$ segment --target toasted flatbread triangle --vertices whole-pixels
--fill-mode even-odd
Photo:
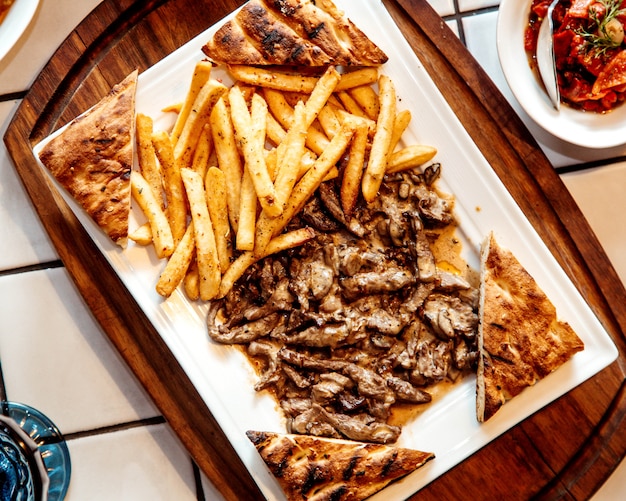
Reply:
[[[130,173],[132,169],[135,127],[135,97],[138,72],[134,71],[112,89],[110,93],[86,112],[72,121],[61,133],[48,142],[39,155],[41,161],[58,181],[85,210],[113,241],[122,246],[126,244],[128,232],[128,221],[130,210]]]
[[[202,49],[213,62],[220,64],[323,66],[331,64],[349,66],[379,66],[388,60],[387,55],[357,27],[329,0],[249,0],[232,19],[223,24]]]
[[[479,312],[480,320],[478,338],[479,359],[477,377],[477,398],[476,407],[478,421],[483,422],[492,417],[504,403],[520,393],[525,388],[533,385],[561,366],[577,352],[584,349],[584,345],[570,325],[557,319],[556,308],[527,271],[509,250],[500,247],[491,233],[484,243],[481,253],[481,295]]]
[[[381,490],[391,482],[412,472],[434,458],[435,454],[385,445],[303,435],[248,431],[247,435],[281,486],[288,500],[323,501],[327,500],[344,501],[356,501],[364,499]]]

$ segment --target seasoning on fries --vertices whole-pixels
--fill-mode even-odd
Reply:
[[[141,174],[133,172],[133,193],[148,221],[130,236],[136,243],[153,245],[158,258],[169,259],[157,283],[157,292],[167,298],[180,284],[190,299],[206,301],[224,296],[251,265],[268,255],[301,245],[315,236],[314,229],[288,227],[323,182],[338,178],[339,204],[347,221],[351,220],[360,196],[367,203],[374,200],[385,175],[420,166],[434,157],[437,149],[426,145],[404,145],[401,138],[412,116],[406,109],[398,111],[394,82],[375,68],[361,68],[340,74],[333,65],[317,75],[301,75],[272,67],[228,66],[235,83],[229,87],[211,77],[211,65],[203,60],[196,65],[186,97],[180,106],[167,109],[179,111],[172,131],[154,131],[150,117],[137,115],[138,144]]]

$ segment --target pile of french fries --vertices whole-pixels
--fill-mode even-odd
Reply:
[[[211,77],[212,64],[202,60],[196,64],[185,101],[164,111],[176,111],[177,117],[172,131],[155,131],[151,117],[137,114],[136,131],[139,170],[131,173],[131,193],[148,220],[129,236],[141,245],[153,245],[157,257],[168,261],[155,286],[160,295],[168,298],[181,283],[189,299],[207,301],[225,296],[249,266],[265,256],[301,245],[315,236],[313,229],[304,227],[285,232],[287,225],[303,208],[323,181],[338,178],[341,204],[347,218],[351,218],[360,195],[368,204],[375,199],[385,174],[421,166],[437,153],[434,147],[423,145],[399,146],[400,139],[411,118],[408,110],[398,111],[396,91],[392,80],[374,68],[358,69],[340,74],[335,67],[329,67],[320,75],[300,75],[269,68],[242,66],[227,67],[235,83],[229,87]]]

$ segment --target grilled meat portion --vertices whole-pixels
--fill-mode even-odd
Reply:
[[[225,298],[212,304],[208,316],[209,335],[215,342],[247,344],[247,353],[262,367],[256,389],[268,389],[275,394],[288,420],[290,432],[386,443],[395,442],[401,428],[387,424],[393,405],[399,402],[420,405],[431,401],[428,386],[472,369],[476,363],[477,291],[465,277],[438,268],[431,243],[438,230],[454,222],[451,200],[441,196],[426,180],[435,180],[436,174],[427,175],[411,171],[387,177],[376,201],[369,205],[359,204],[349,219],[342,214],[334,181],[326,182],[292,225],[313,224],[318,233],[316,238],[299,248],[265,258],[251,267]]]

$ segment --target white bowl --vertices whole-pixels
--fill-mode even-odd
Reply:
[[[528,21],[531,0],[501,0],[497,25],[497,46],[500,63],[509,87],[525,112],[541,127],[556,137],[573,144],[590,148],[609,148],[626,143],[626,105],[622,105],[607,113],[602,114],[577,110],[566,105],[560,107],[560,112],[554,109],[542,85],[529,65],[527,55],[524,49],[524,31]]]
[[[0,24],[0,59],[1,61],[19,39],[30,23],[37,9],[40,0],[15,0],[6,17]]]

